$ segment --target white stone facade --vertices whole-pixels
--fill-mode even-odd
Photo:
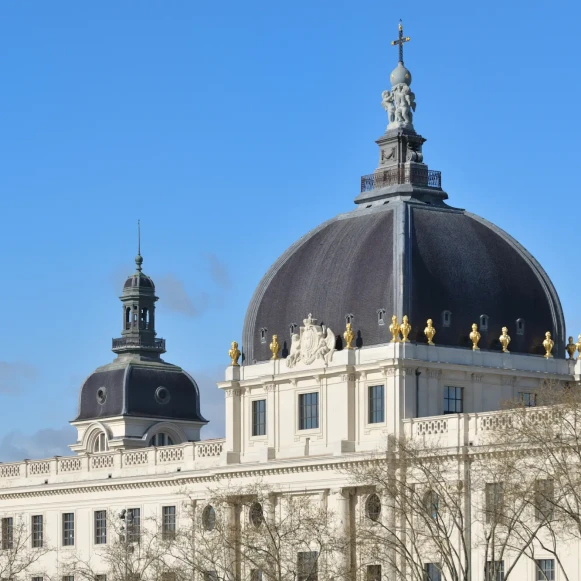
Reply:
[[[492,428],[504,400],[515,399],[519,393],[534,393],[546,379],[573,383],[581,381],[581,361],[423,345],[392,343],[383,345],[335,352],[329,366],[318,360],[310,365],[299,363],[290,370],[283,359],[239,367],[229,367],[219,388],[226,394],[226,439],[191,442],[159,448],[127,449],[121,447],[100,453],[0,464],[0,517],[22,515],[27,523],[33,515],[43,515],[45,540],[57,550],[32,566],[25,576],[32,578],[37,570],[46,570],[56,577],[64,574],[59,567],[74,551],[88,559],[95,550],[93,527],[94,511],[140,508],[142,517],[159,516],[163,506],[175,506],[178,520],[184,516],[185,491],[203,507],[208,487],[234,480],[243,485],[259,476],[273,489],[286,493],[299,490],[316,496],[334,509],[346,527],[358,524],[369,490],[353,486],[341,468],[348,461],[365,459],[369,453],[383,448],[389,434],[405,434],[426,441],[437,438],[453,451],[478,447],[483,434]],[[318,393],[317,424],[302,430],[299,421],[300,395]],[[383,421],[369,422],[369,387],[383,385]],[[463,413],[443,415],[445,387],[461,387]],[[581,554],[577,543],[563,545],[561,556],[569,571],[579,571]],[[265,434],[253,436],[252,402],[265,400]],[[63,546],[62,513],[74,513],[75,533],[74,546]],[[523,559],[512,579],[536,580],[533,562]],[[480,548],[473,547],[473,581],[483,581]],[[108,422],[117,423],[118,417],[79,427],[79,443],[87,432],[98,426],[109,433]],[[356,573],[364,579],[363,568]]]

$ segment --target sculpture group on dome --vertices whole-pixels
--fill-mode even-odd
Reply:
[[[327,364],[331,363],[335,348],[335,337],[331,329],[327,327],[316,325],[316,321],[310,313],[307,318],[303,320],[304,325],[300,329],[300,334],[294,333],[291,337],[291,344],[289,356],[287,357],[286,362],[288,367],[294,367],[299,361],[309,365],[317,359],[321,359]]]
[[[407,84],[397,84],[391,91],[386,90],[382,92],[382,107],[386,110],[388,117],[388,130],[400,127],[408,127],[413,128],[413,113],[416,108],[415,95]]]

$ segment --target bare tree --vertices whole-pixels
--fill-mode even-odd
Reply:
[[[46,576],[46,572],[41,566],[42,558],[52,551],[45,537],[43,528],[33,529],[33,522],[28,526],[24,516],[20,514],[15,516],[4,516],[1,521],[0,579],[12,579],[23,574],[34,574]]]
[[[431,442],[405,437],[389,437],[386,453],[376,454],[363,461],[352,461],[347,470],[354,485],[367,492],[364,498],[364,508],[356,530],[358,565],[373,575],[373,567],[381,565],[388,579],[403,578],[415,581],[438,578],[454,581],[469,581],[473,575],[472,550],[476,547],[484,551],[485,579],[508,579],[521,559],[530,557],[530,548],[541,526],[520,526],[529,508],[531,482],[521,482],[511,470],[516,458],[508,454],[498,454],[491,448],[475,450],[468,447],[448,448],[436,439]],[[504,569],[504,558],[510,554],[510,568]]]
[[[97,544],[94,553],[87,559],[75,553],[62,567],[74,573],[77,577],[89,581],[94,581],[104,574],[108,581],[167,581],[175,578],[175,571],[168,569],[165,558],[168,549],[167,544],[173,540],[166,540],[161,531],[161,524],[154,519],[148,519],[142,522],[140,518],[132,517],[131,511],[123,511],[120,515],[111,512],[106,515],[106,527],[101,540],[103,544]]]
[[[197,573],[208,579],[248,579],[259,581],[263,576],[272,581],[300,581],[315,580],[320,572],[329,575],[332,569],[337,574],[336,553],[342,549],[341,540],[336,533],[336,524],[332,513],[327,506],[325,493],[313,495],[305,492],[273,490],[259,480],[246,486],[239,487],[233,486],[210,490],[205,503],[190,503],[191,511],[187,522],[181,527],[171,548],[171,561],[174,567],[178,564],[183,576],[191,578]]]

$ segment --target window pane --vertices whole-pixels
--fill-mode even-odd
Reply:
[[[176,530],[176,510],[175,506],[166,506],[162,508],[162,537],[166,540],[174,538]]]
[[[128,542],[138,542],[140,539],[140,508],[134,508],[132,509],[128,509],[126,516],[126,522],[128,537]]]
[[[485,581],[504,581],[504,561],[487,561],[485,569]]]
[[[537,560],[536,563],[537,568],[536,575],[536,581],[554,581],[555,578],[554,561],[553,559],[544,559],[542,560]]]
[[[314,551],[308,552],[299,552],[297,555],[297,566],[298,572],[297,581],[317,581],[318,577],[318,552]],[[309,396],[313,394],[305,394]]]
[[[13,517],[2,518],[2,550],[8,550],[13,548]]]
[[[94,540],[95,544],[106,544],[107,540],[107,526],[106,511],[102,510],[100,511],[95,511],[94,516],[94,532],[95,538]]]
[[[379,423],[384,422],[384,388],[383,384],[378,386],[369,386],[369,412],[368,423]]]
[[[368,565],[367,568],[367,581],[381,581],[381,565]]]
[[[74,546],[74,513],[64,513],[62,516],[63,527],[62,530],[63,537],[62,542],[63,546]]]
[[[299,399],[299,429],[315,429],[319,427],[319,421],[318,416],[319,412],[318,407],[318,392],[313,393],[300,394]]]
[[[441,573],[439,565],[434,563],[427,563],[424,565],[424,569],[426,581],[441,581]]]
[[[259,436],[266,435],[266,400],[257,400],[252,402],[252,436]]]
[[[32,528],[32,548],[41,548],[43,545],[43,515],[33,515],[31,520]]]
[[[463,413],[463,388],[459,387],[448,387],[448,386],[444,388],[444,414]]]

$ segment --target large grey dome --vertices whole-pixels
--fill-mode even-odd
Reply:
[[[290,345],[290,325],[300,324],[309,312],[338,334],[344,331],[347,315],[352,315],[359,346],[382,344],[390,341],[389,325],[392,314],[408,315],[413,328],[410,339],[425,343],[423,329],[428,318],[432,318],[437,329],[436,344],[467,347],[471,345],[468,336],[474,322],[481,326],[481,348],[500,349],[498,338],[504,325],[513,339],[509,349],[514,352],[543,354],[542,341],[546,331],[551,331],[555,340],[555,353],[564,356],[564,320],[559,298],[549,278],[534,258],[508,234],[478,216],[448,206],[438,199],[424,202],[412,195],[381,199],[334,218],[311,231],[288,249],[273,265],[259,284],[251,301],[245,319],[243,339],[244,354],[247,362],[269,359],[268,337],[278,333],[279,343]]]

